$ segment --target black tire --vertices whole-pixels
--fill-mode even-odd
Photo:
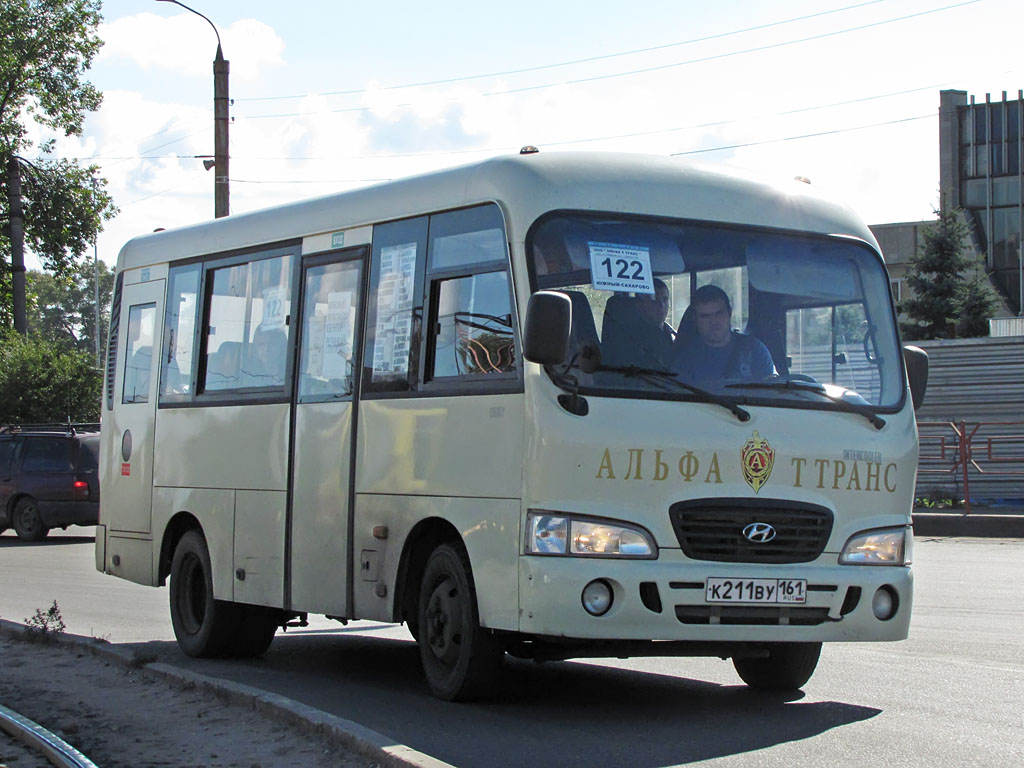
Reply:
[[[435,696],[448,701],[474,699],[493,691],[493,684],[500,673],[504,650],[489,632],[480,627],[476,597],[468,557],[463,548],[456,544],[441,544],[430,555],[421,581],[417,608],[418,640],[422,665],[428,685]]]
[[[278,629],[284,622],[284,614],[278,609],[258,606],[246,605],[241,607],[241,613],[235,636],[225,646],[226,655],[244,658],[259,656],[266,652],[270,646]]]
[[[23,497],[16,505],[12,522],[13,527],[20,540],[31,542],[39,541],[47,536],[49,529],[43,522],[36,499],[29,497]]]
[[[190,530],[181,537],[174,552],[170,576],[170,609],[173,627],[179,647],[188,655],[194,657],[208,657],[221,655],[231,640],[236,637],[242,617],[241,607],[234,603],[214,599],[210,558],[205,538],[199,530]]]
[[[747,685],[755,689],[771,691],[792,691],[802,688],[812,676],[816,668],[821,652],[821,643],[774,643],[770,645],[769,656],[762,658],[733,658],[733,664],[738,674]]]

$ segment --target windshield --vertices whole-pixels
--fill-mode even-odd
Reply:
[[[869,407],[897,407],[903,394],[902,363],[884,265],[871,248],[856,239],[701,223],[568,214],[547,217],[531,231],[528,246],[536,289],[565,292],[572,304],[570,351],[562,366],[553,366],[549,372],[560,382],[570,373],[582,393],[651,397],[691,397],[693,386],[739,402],[791,405],[797,402],[825,407],[837,397]]]

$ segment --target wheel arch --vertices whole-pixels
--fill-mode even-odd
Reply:
[[[205,537],[205,533],[199,520],[191,513],[187,511],[178,511],[168,522],[163,532],[157,564],[158,571],[157,585],[164,586],[169,575],[175,548],[183,535],[190,530],[198,530]]]
[[[419,586],[430,554],[441,543],[454,543],[469,553],[458,529],[449,521],[438,517],[432,517],[420,521],[413,527],[404,542],[397,575],[395,595],[392,611],[392,620],[398,622],[415,623],[419,591]],[[472,582],[472,562],[469,577]]]

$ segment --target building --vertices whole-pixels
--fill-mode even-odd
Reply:
[[[964,91],[946,90],[940,92],[940,198],[942,206],[964,209],[971,234],[969,250],[984,257],[987,274],[1001,302],[999,315],[1020,315],[1023,278],[1021,233],[1024,229],[1024,91],[1019,91],[1016,98],[1008,99],[1004,91],[1000,101],[992,101],[990,94],[982,104]],[[905,278],[910,269],[910,260],[917,253],[922,241],[922,230],[935,221],[878,224],[870,227],[886,257],[894,298],[898,303],[908,296]]]
[[[943,207],[961,208],[966,211],[993,284],[1005,299],[1012,314],[1020,314],[1024,282],[1021,235],[1024,225],[1024,91],[1008,100],[1006,91],[997,102],[987,93],[982,104],[964,91],[946,90],[940,92],[940,199]]]

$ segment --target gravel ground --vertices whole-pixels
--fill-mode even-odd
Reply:
[[[341,768],[361,768],[378,763],[350,751],[333,738],[293,726],[243,704],[226,702],[209,690],[187,683],[176,687],[150,671],[98,655],[89,650],[60,642],[19,639],[6,634],[0,635],[0,704],[43,726],[77,748],[101,768],[159,766],[201,766],[205,768],[260,768],[281,765]],[[50,765],[45,759],[21,748],[20,744],[0,731],[0,768],[36,768]]]

